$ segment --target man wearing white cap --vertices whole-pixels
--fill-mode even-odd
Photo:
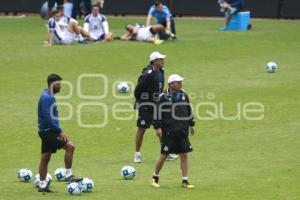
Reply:
[[[134,163],[142,163],[140,150],[143,141],[143,137],[146,130],[152,125],[156,128],[154,122],[154,118],[155,112],[159,98],[159,95],[163,92],[164,82],[164,69],[163,71],[164,63],[164,59],[166,55],[161,54],[158,52],[153,52],[150,56],[150,63],[147,67],[143,69],[142,73],[138,79],[138,82],[134,92],[135,98],[136,98],[135,107],[138,111],[137,127],[138,127],[136,134],[135,141],[135,148]],[[157,132],[157,136],[161,139],[161,132]]]
[[[168,156],[168,155],[172,153],[179,154],[181,162],[182,178],[182,187],[190,189],[195,187],[189,183],[188,176],[189,165],[188,162],[188,153],[193,150],[189,140],[189,134],[194,135],[195,131],[194,127],[195,123],[193,119],[193,116],[189,100],[187,94],[183,92],[182,88],[182,84],[183,78],[176,74],[171,74],[168,79],[168,83],[169,87],[167,91],[166,91],[160,95],[159,103],[158,118],[155,122],[157,130],[157,132],[162,132],[162,136],[161,153],[159,158],[157,159],[154,173],[152,177],[152,186],[157,188],[160,187],[159,182],[159,173],[162,168],[164,163]]]

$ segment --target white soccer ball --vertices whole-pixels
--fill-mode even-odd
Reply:
[[[266,68],[267,72],[271,73],[275,73],[277,71],[278,67],[276,63],[274,62],[268,62],[266,66]]]
[[[39,187],[40,179],[40,174],[38,174],[35,176],[34,183],[37,188]],[[48,173],[47,173],[46,178],[46,180],[45,180],[48,187],[51,183],[52,181],[52,176]]]
[[[73,182],[69,184],[68,183],[67,190],[70,195],[80,195],[82,192],[82,187],[81,183],[75,182]]]
[[[121,81],[117,86],[117,90],[121,93],[127,93],[129,91],[129,87],[127,83],[123,81]]]
[[[22,168],[24,169],[20,169],[18,172],[18,179],[22,182],[29,182],[31,180],[32,176],[33,175],[31,170],[26,168]]]
[[[83,178],[83,180],[81,182],[82,188],[82,192],[91,192],[93,190],[94,186],[94,185],[93,181],[89,178]]]
[[[64,168],[57,168],[54,173],[57,180],[60,181],[64,181],[66,174],[66,169]]]
[[[129,166],[124,166],[121,170],[121,176],[126,180],[131,180],[135,177],[136,173],[135,169],[133,167]]]

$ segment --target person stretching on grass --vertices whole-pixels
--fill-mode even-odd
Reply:
[[[139,41],[147,42],[156,44],[157,45],[163,43],[163,40],[156,38],[156,34],[162,33],[165,32],[165,28],[161,25],[155,25],[144,27],[141,26],[137,24],[138,25],[127,24],[125,27],[127,33],[120,37],[122,38],[119,39],[123,40],[128,41],[128,40]]]

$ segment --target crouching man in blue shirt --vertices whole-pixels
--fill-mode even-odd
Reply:
[[[157,24],[160,24],[166,28],[166,33],[161,33],[160,35],[160,39],[165,40],[169,38],[171,35],[172,39],[176,39],[175,22],[170,11],[168,7],[164,5],[159,1],[155,1],[153,6],[151,6],[148,12],[148,18],[147,16],[146,26],[150,26],[150,24],[152,16],[154,16],[156,19]]]
[[[52,153],[56,153],[57,150],[61,148],[65,150],[65,162],[66,174],[65,181],[68,182],[77,181],[81,181],[81,178],[77,178],[72,174],[72,169],[71,171],[74,150],[75,148],[74,144],[69,140],[67,136],[60,127],[58,117],[58,112],[54,95],[60,91],[61,87],[61,82],[62,78],[56,74],[52,74],[47,77],[48,88],[43,91],[39,99],[38,106],[38,131],[41,141],[41,158],[39,166],[40,181],[39,184],[38,192],[49,193],[53,192],[48,186],[46,181],[46,177],[48,169],[48,164],[50,160]]]

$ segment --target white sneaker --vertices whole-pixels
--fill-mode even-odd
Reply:
[[[140,153],[139,155],[135,154],[134,159],[134,163],[142,163],[141,157]]]
[[[169,154],[166,160],[171,161],[173,161],[179,158],[179,156],[175,154]]]

